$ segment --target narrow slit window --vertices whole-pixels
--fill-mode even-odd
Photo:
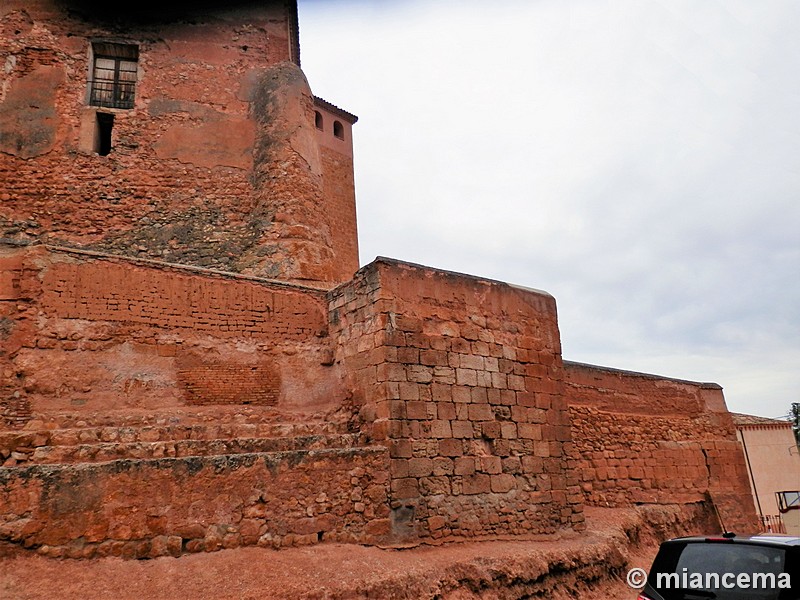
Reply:
[[[333,130],[334,136],[340,139],[344,139],[344,129],[342,123],[339,121],[334,121]]]
[[[96,115],[97,121],[96,151],[99,155],[104,156],[108,155],[111,151],[112,147],[112,131],[114,123],[114,115],[112,114],[98,112]]]
[[[90,84],[90,105],[108,108],[130,109],[134,107],[135,94],[138,66],[138,46],[130,45],[106,43],[94,43],[93,48],[93,60]]]
[[[319,111],[315,111],[315,125],[317,129],[322,130],[324,129],[323,117],[321,113]]]

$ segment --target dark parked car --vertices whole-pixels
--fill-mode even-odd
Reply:
[[[647,578],[647,582],[638,600],[800,600],[800,537],[771,535],[739,537],[731,534],[715,537],[690,537],[673,539],[662,543]]]

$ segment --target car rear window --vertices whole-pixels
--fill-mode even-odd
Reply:
[[[787,564],[787,551],[783,548],[761,545],[723,541],[707,541],[703,542],[674,542],[662,545],[648,577],[648,583],[667,600],[679,600],[701,598],[717,598],[721,600],[781,600],[798,598],[797,592],[780,588],[781,581],[786,582]],[[738,574],[746,574],[746,580],[737,580]],[[798,582],[790,580],[796,591]],[[794,580],[794,572],[789,575]]]

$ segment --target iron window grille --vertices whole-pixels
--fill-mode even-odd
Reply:
[[[89,83],[90,89],[90,98],[89,103],[94,106],[108,108],[129,109],[134,107],[135,93],[138,65],[138,48],[134,46],[102,43],[104,44],[95,44],[95,50],[92,77]]]

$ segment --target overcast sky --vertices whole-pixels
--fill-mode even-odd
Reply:
[[[356,188],[362,265],[381,255],[542,289],[556,296],[564,359],[723,385],[730,410],[777,417],[800,399],[800,2],[793,0],[624,0],[366,1],[300,0],[301,61],[315,94],[361,117],[354,130]]]

